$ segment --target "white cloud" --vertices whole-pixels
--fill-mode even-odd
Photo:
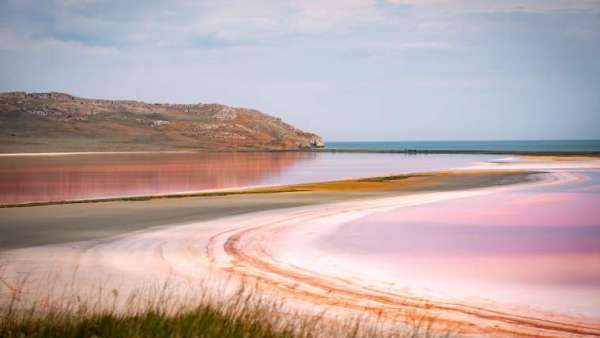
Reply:
[[[108,46],[89,46],[76,41],[66,41],[60,40],[50,37],[33,38],[21,36],[13,31],[5,29],[0,29],[0,50],[11,51],[16,51],[32,53],[37,53],[43,55],[59,50],[63,52],[74,52],[91,54],[96,55],[104,55],[104,56],[118,53],[118,49]]]
[[[587,11],[600,12],[600,0],[387,0],[391,3],[399,5],[409,5],[420,11],[447,14],[478,13],[491,13],[520,11],[542,13],[572,11]]]
[[[374,10],[375,2],[371,0],[331,0],[327,1],[311,0],[309,1],[293,1],[290,6],[297,10],[291,20],[291,30],[301,32],[316,32],[329,31],[341,28],[345,26],[355,24],[373,19],[375,15]]]
[[[0,0],[0,72],[3,76],[0,90],[65,91],[82,96],[176,102],[213,102],[252,107],[278,114],[299,126],[320,131],[331,138],[381,137],[381,129],[366,130],[363,121],[374,111],[386,119],[386,125],[409,126],[397,133],[401,137],[430,137],[432,131],[426,129],[421,133],[403,118],[395,118],[395,111],[429,116],[451,130],[436,137],[449,137],[463,125],[455,123],[466,115],[474,119],[485,112],[491,119],[516,121],[531,112],[554,112],[553,119],[572,126],[564,135],[582,137],[597,134],[598,86],[600,39],[597,11],[599,0],[566,1],[562,0],[499,1],[437,0],[226,0],[125,1],[119,0]],[[494,132],[494,123],[487,129],[473,128],[477,133]],[[536,13],[536,15],[506,14],[514,11]],[[515,87],[522,79],[527,79],[526,85]],[[587,132],[574,131],[575,127],[586,128]],[[462,15],[485,12],[490,15]],[[514,119],[505,118],[508,113],[514,114]]]
[[[293,33],[308,34],[316,34],[342,30],[375,17],[375,2],[371,0],[341,0],[319,1],[314,0],[304,1],[295,0],[285,1],[256,1],[250,2],[239,0],[229,2],[219,1],[200,6],[198,16],[194,19],[196,32],[203,34],[211,34],[221,38],[228,39],[261,38]]]
[[[492,13],[516,11],[546,12],[563,11],[594,11],[600,9],[600,0],[412,0],[388,0],[384,2],[373,0],[225,0],[203,1],[177,0],[165,2],[153,0],[143,2],[88,0],[31,0],[25,1],[9,0],[0,4],[0,20],[4,21],[3,28],[24,39],[54,40],[78,43],[95,47],[138,48],[184,48],[195,45],[201,47],[204,38],[211,47],[226,47],[230,44],[254,44],[276,38],[293,39],[294,35],[321,37],[360,33],[361,28],[391,32],[411,32],[446,33],[456,28],[455,24],[445,19],[447,15],[470,13]],[[406,44],[405,48],[438,48],[430,43],[442,43],[438,37],[411,37],[406,34],[400,43]],[[393,12],[394,4],[401,8],[405,5],[409,10]]]
[[[196,1],[178,0],[165,2],[153,0],[143,2],[107,0],[27,0],[21,1],[9,0],[0,4],[0,19],[5,29],[9,29],[23,38],[53,39],[65,41],[75,41],[92,46],[142,47],[180,47],[188,45],[196,39],[213,39],[213,43],[252,42],[294,34],[313,35],[347,32],[360,24],[377,22],[379,15],[375,0],[259,0],[255,1],[237,0]]]

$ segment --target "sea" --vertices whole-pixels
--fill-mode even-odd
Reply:
[[[337,149],[391,150],[413,150],[422,151],[426,150],[437,151],[516,151],[563,152],[600,152],[600,140],[513,140],[491,141],[476,141],[378,141],[362,142],[358,141],[350,142],[326,142],[326,148]]]

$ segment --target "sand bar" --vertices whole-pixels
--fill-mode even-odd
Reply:
[[[81,229],[78,240],[89,239],[78,243],[71,242],[72,229],[56,236],[52,241],[66,244],[29,247],[23,247],[34,244],[22,238],[13,238],[11,246],[16,249],[3,251],[3,299],[17,291],[24,302],[45,294],[49,303],[65,295],[47,291],[47,276],[53,276],[54,280],[71,285],[71,296],[86,296],[90,286],[102,282],[104,287],[118,289],[125,293],[148,283],[174,279],[182,293],[190,283],[210,287],[215,280],[255,280],[276,297],[286,297],[290,311],[309,307],[315,311],[325,308],[348,314],[365,313],[380,317],[384,314],[392,320],[411,310],[419,311],[443,324],[457,324],[463,334],[498,336],[584,336],[600,334],[600,323],[590,319],[522,310],[496,308],[471,302],[453,303],[382,287],[376,281],[349,275],[343,266],[336,268],[328,262],[315,261],[320,252],[306,240],[293,235],[307,232],[315,236],[332,231],[339,224],[363,215],[404,206],[489,193],[502,189],[511,189],[506,183],[553,184],[579,179],[577,175],[561,172],[546,174],[529,174],[521,171],[505,172],[490,168],[489,172],[478,170],[417,175],[406,177],[386,177],[302,185],[303,191],[268,194],[249,194],[228,196],[163,199],[135,202],[112,202],[97,204],[73,204],[4,209],[0,212],[16,221],[32,210],[41,215],[32,232],[41,229],[49,218],[57,225],[68,223],[69,215],[103,206],[107,207],[71,221],[71,226],[96,219],[97,229],[108,232],[100,234]],[[139,228],[123,230],[122,226],[136,214]],[[258,211],[261,204],[276,201],[279,209]],[[202,212],[181,215],[182,210],[195,210],[202,204],[207,208]],[[34,276],[21,286],[16,282],[24,275]],[[152,217],[145,214],[151,209],[159,209]],[[149,226],[155,227],[144,231],[129,232]],[[512,167],[503,163],[502,168],[508,171]],[[141,208],[132,212],[131,205]],[[190,203],[181,208],[180,202]],[[119,218],[123,223],[114,225]],[[154,224],[146,223],[154,218]]]

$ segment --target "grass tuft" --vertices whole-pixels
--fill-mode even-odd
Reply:
[[[0,337],[12,338],[23,337],[75,338],[108,337],[112,338],[173,337],[226,338],[291,338],[342,337],[354,338],[381,337],[449,337],[449,332],[441,334],[433,329],[434,322],[428,317],[409,312],[400,320],[396,319],[390,320],[379,316],[375,318],[361,315],[336,316],[325,312],[318,314],[313,309],[303,312],[287,307],[285,300],[262,296],[257,288],[246,288],[242,287],[229,296],[222,294],[218,297],[199,294],[193,307],[177,305],[165,287],[154,301],[134,301],[135,296],[127,297],[125,312],[114,306],[103,306],[101,298],[103,293],[99,291],[98,300],[88,299],[71,302],[63,298],[62,302],[40,311],[41,302],[27,307],[17,306],[20,301],[17,292],[8,302],[5,297],[0,304]],[[115,299],[121,296],[117,290],[107,293]]]

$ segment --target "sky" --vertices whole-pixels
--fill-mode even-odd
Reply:
[[[332,141],[546,139],[600,139],[600,0],[269,0],[265,1],[223,0],[130,1],[126,0],[0,0],[0,91],[58,91],[84,97],[178,103],[218,103],[261,110]]]

